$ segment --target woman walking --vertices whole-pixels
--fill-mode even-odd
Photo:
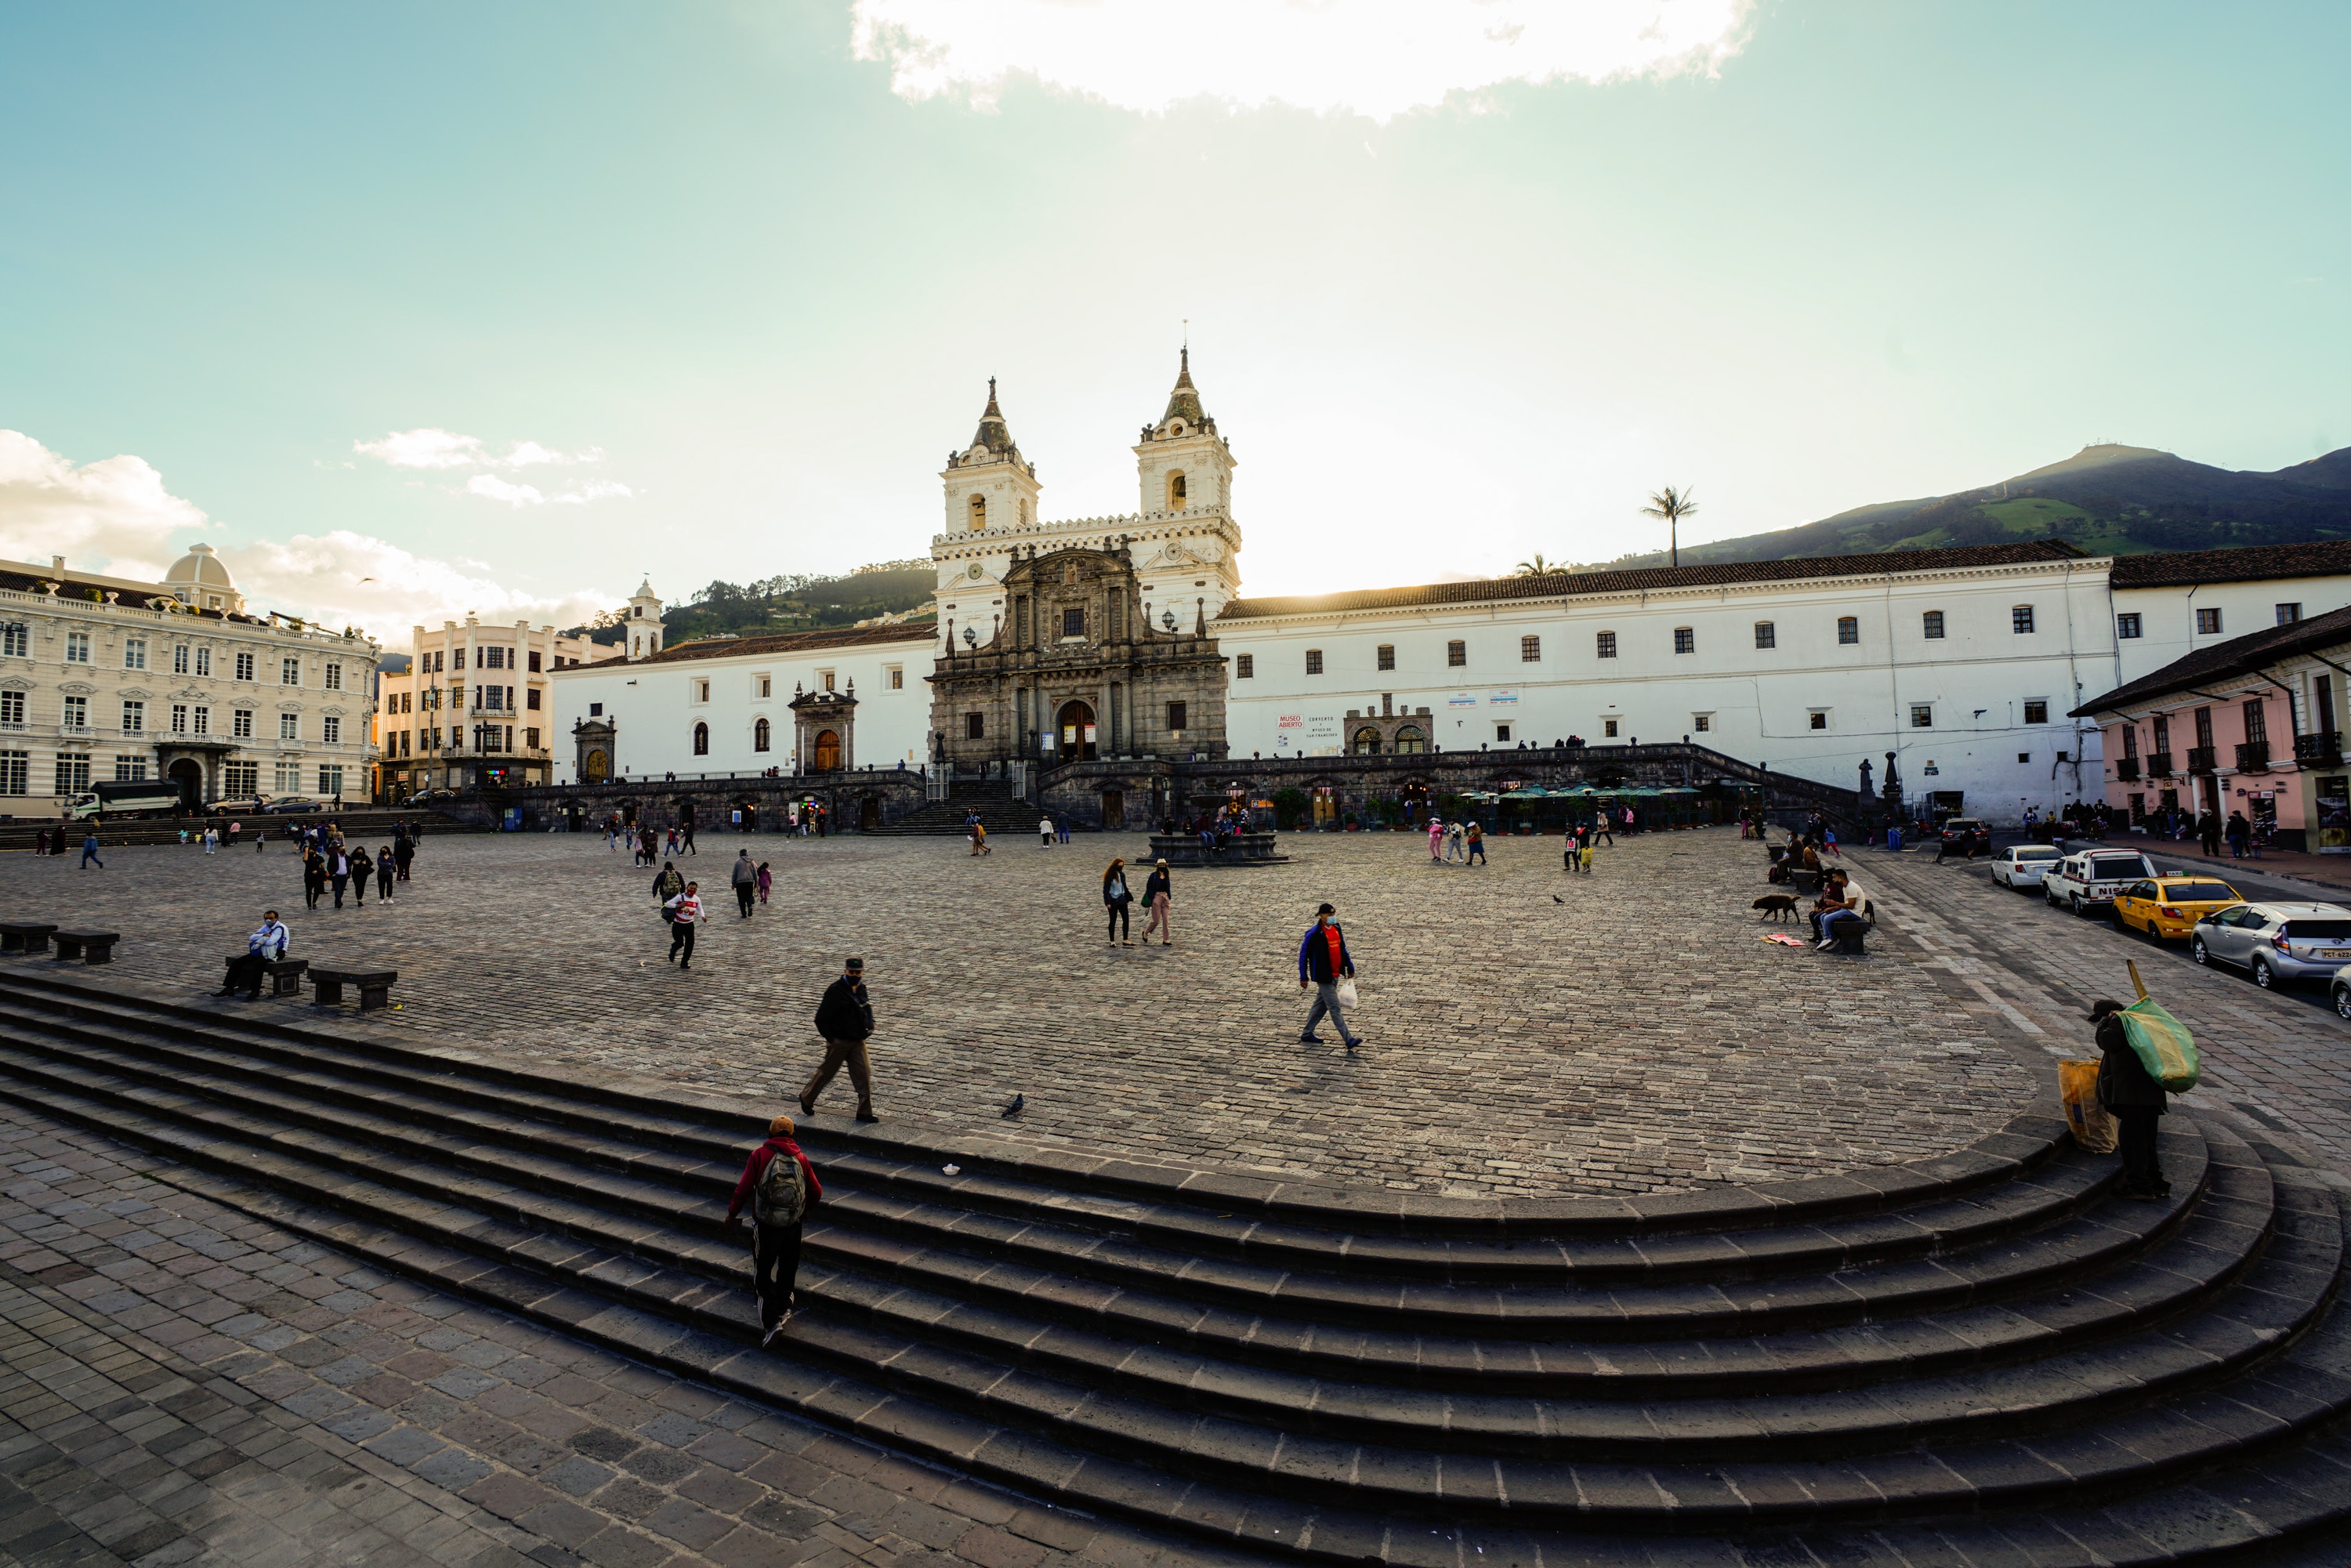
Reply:
[[[1172,885],[1168,862],[1160,858],[1146,881],[1144,898],[1148,913],[1145,928],[1142,939],[1143,945],[1149,945],[1153,929],[1158,929],[1165,946],[1174,946],[1169,911]]]
[[[365,897],[373,876],[373,865],[363,842],[355,847],[349,859],[357,907],[364,907]]]
[[[307,907],[315,910],[328,885],[325,860],[320,852],[314,849],[304,852],[302,869]]]
[[[1432,811],[1428,819],[1427,832],[1429,852],[1432,863],[1441,863],[1443,857],[1442,852],[1445,838],[1445,824],[1441,817]]]
[[[392,845],[380,846],[375,859],[379,885],[379,903],[392,902],[396,863]]]
[[[1124,946],[1134,946],[1129,926],[1129,908],[1133,901],[1133,894],[1126,880],[1123,857],[1116,857],[1111,862],[1104,873],[1102,881],[1102,899],[1107,910],[1108,921],[1107,937],[1110,945],[1120,945],[1123,936]]]

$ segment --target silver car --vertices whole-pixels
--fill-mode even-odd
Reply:
[[[2266,988],[2289,979],[2328,979],[2351,962],[2351,908],[2327,904],[2257,903],[2241,904],[2209,915],[2196,925],[2190,942],[2190,955],[2198,964],[2223,963],[2248,969],[2255,983]]]
[[[1990,875],[1994,883],[2014,889],[2040,885],[2044,873],[2064,858],[2064,852],[2053,846],[2025,843],[2004,850],[1991,862]]]

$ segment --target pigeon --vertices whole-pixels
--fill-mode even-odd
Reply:
[[[1025,1106],[1025,1093],[1016,1093],[1012,1100],[1004,1105],[1000,1113],[1001,1117],[1008,1118],[1018,1116]]]
[[[1563,904],[1564,900],[1559,895],[1555,894],[1552,895],[1554,904]]]

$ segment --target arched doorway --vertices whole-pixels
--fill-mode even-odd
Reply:
[[[1353,751],[1356,756],[1378,756],[1381,749],[1381,734],[1376,727],[1365,726],[1357,730],[1353,738]]]
[[[591,748],[586,753],[583,768],[583,782],[596,783],[605,781],[609,777],[609,759],[606,752],[600,748]]]
[[[166,774],[179,789],[182,810],[193,813],[198,811],[202,805],[202,767],[196,760],[184,758],[171,763]]]
[[[841,767],[841,739],[837,731],[828,728],[820,731],[815,737],[812,749],[813,757],[811,770],[817,772],[828,772],[839,770]]]
[[[1090,705],[1081,700],[1073,700],[1062,706],[1058,716],[1060,744],[1059,754],[1062,761],[1094,759],[1097,755],[1095,716]]]

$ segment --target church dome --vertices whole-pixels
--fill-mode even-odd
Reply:
[[[995,377],[989,379],[989,398],[968,451],[983,450],[999,456],[1012,452],[1016,449],[997,400]]]
[[[1200,398],[1188,372],[1188,345],[1182,350],[1178,378],[1158,427],[1162,431],[1167,431],[1180,420],[1186,430],[1215,434],[1215,423],[1204,412]]]
[[[189,553],[171,568],[164,580],[166,585],[208,588],[226,592],[234,591],[233,580],[225,566],[219,559],[212,547],[202,543],[192,546]]]

